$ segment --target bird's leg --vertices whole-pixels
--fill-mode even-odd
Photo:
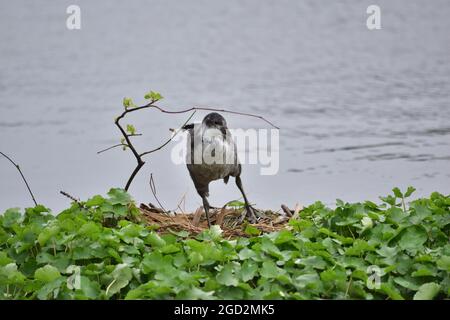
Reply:
[[[202,195],[203,205],[207,221],[208,227],[209,228],[211,228],[211,225],[209,215],[209,209],[210,207],[208,201],[206,197],[206,195]]]
[[[257,222],[259,216],[260,216],[254,208],[249,203],[243,188],[242,183],[240,176],[237,176],[235,182],[236,180],[236,184],[241,192],[243,196],[245,204],[246,216],[251,223],[253,223]]]

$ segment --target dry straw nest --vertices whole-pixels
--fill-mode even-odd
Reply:
[[[282,212],[265,211],[257,210],[263,213],[264,217],[254,224],[251,224],[246,221],[241,221],[242,209],[237,209],[226,207],[210,209],[210,219],[212,224],[219,225],[223,231],[223,236],[227,238],[244,237],[251,236],[245,230],[250,226],[258,229],[260,233],[268,233],[290,228],[289,224],[289,220],[293,218],[297,218],[299,212],[302,208],[298,204],[293,211],[282,205]],[[193,213],[181,213],[167,212],[152,205],[148,206],[142,203],[140,208],[144,218],[148,224],[155,227],[160,234],[168,233],[186,231],[191,235],[195,236],[208,228],[203,208],[199,208]]]

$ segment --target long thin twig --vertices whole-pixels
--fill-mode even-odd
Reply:
[[[117,144],[102,150],[98,151],[97,154],[101,154],[102,153],[110,150],[114,148],[121,147],[119,146],[128,147],[128,145],[121,143],[119,144]]]
[[[35,205],[36,206],[37,206],[37,202],[31,189],[24,175],[21,170],[19,165],[14,162],[11,158],[2,152],[0,150],[0,154],[12,163],[16,168],[19,172],[28,190]]]
[[[180,209],[181,213],[185,214],[185,209],[184,211],[181,207],[181,203],[182,205],[183,201],[185,201],[187,191],[186,191],[181,198],[177,205],[177,208]]]
[[[156,188],[153,177],[153,173],[151,173],[149,182],[150,188],[155,199],[159,205],[160,207],[164,212],[165,213],[167,212],[159,200],[156,194]]]
[[[191,107],[186,109],[173,111],[167,110],[153,104],[157,101],[152,100],[148,104],[141,106],[128,109],[127,108],[128,112],[132,112],[148,108],[154,108],[164,113],[169,114],[177,114],[186,113],[192,111],[212,111],[233,114],[247,116],[256,118],[260,119],[277,129],[281,129],[280,128],[262,116],[257,115],[253,114],[229,110],[221,108],[207,107]]]
[[[222,108],[202,107],[193,107],[178,111],[169,111],[161,108],[161,107],[151,104],[149,105],[153,107],[164,113],[173,114],[177,114],[189,112],[194,110],[203,111],[211,111],[227,113],[252,117],[260,119],[277,129],[281,129],[280,128],[262,116],[257,115],[253,114],[235,111],[227,110]]]

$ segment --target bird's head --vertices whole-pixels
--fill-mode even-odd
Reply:
[[[219,130],[223,133],[222,134],[226,135],[227,125],[226,121],[223,116],[215,112],[213,112],[205,116],[202,122],[203,126],[207,129],[215,129]]]

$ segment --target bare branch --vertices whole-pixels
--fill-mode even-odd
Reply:
[[[143,166],[146,163],[140,159],[140,156],[137,161],[138,161],[138,163],[137,165],[130,176],[126,184],[125,189],[127,192],[132,182],[139,171]]]
[[[128,145],[121,143],[119,144],[117,144],[102,150],[98,151],[97,154],[101,154],[102,153],[110,150],[114,148],[122,146],[127,147],[128,147]]]
[[[27,181],[20,168],[18,164],[17,164],[8,156],[2,152],[0,150],[0,154],[12,163],[16,168],[19,172],[28,190],[35,205],[36,206],[37,206],[37,202],[31,189]]]
[[[136,159],[137,163],[137,165],[130,176],[126,184],[125,189],[127,192],[129,188],[131,184],[131,183],[136,175],[145,163],[142,159],[139,154],[136,150],[130,139],[130,137],[120,124],[120,121],[127,113],[132,112],[133,109],[125,109],[125,110],[120,116],[116,118],[115,123],[121,132],[125,140],[128,147],[132,152]]]

